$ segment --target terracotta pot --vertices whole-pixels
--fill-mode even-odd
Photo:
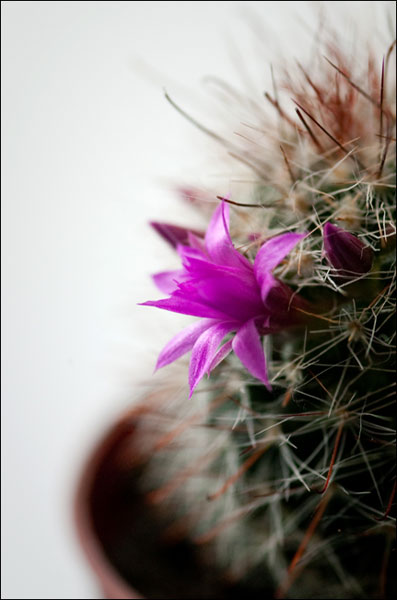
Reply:
[[[146,397],[145,403],[122,415],[103,437],[90,456],[82,471],[78,486],[75,503],[75,517],[81,545],[102,588],[106,598],[131,599],[153,598],[172,599],[227,598],[227,585],[213,568],[201,560],[195,548],[183,536],[173,541],[164,535],[172,515],[149,502],[137,483],[146,463],[147,456],[142,449],[147,435],[147,423],[153,423],[153,411],[150,405],[150,398]]]
[[[94,572],[102,588],[106,598],[123,599],[139,599],[144,598],[127,583],[109,559],[104,546],[102,517],[106,518],[106,514],[110,506],[112,489],[114,489],[116,473],[113,468],[114,462],[127,440],[133,435],[137,415],[137,411],[125,413],[114,426],[109,429],[92,453],[82,471],[78,485],[75,501],[75,518],[77,530],[81,545]]]
[[[255,599],[272,598],[271,589],[248,589],[215,568],[208,556],[202,553],[184,535],[171,538],[165,534],[168,525],[173,523],[173,513],[153,505],[141,491],[137,482],[145,467],[148,449],[142,448],[150,438],[150,429],[157,421],[146,397],[146,404],[124,414],[105,434],[88,459],[81,473],[75,501],[75,517],[78,535],[83,549],[107,599],[141,599],[145,598],[191,600],[216,598],[223,600],[245,596]]]

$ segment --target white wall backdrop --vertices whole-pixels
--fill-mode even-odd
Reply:
[[[177,328],[175,316],[135,305],[155,295],[149,273],[169,267],[174,257],[145,225],[150,218],[189,223],[189,214],[169,191],[169,182],[200,181],[200,168],[207,169],[206,142],[164,99],[163,87],[205,118],[202,77],[211,73],[233,82],[237,74],[229,53],[238,46],[255,62],[255,49],[247,23],[247,9],[252,7],[263,20],[271,59],[278,40],[287,55],[303,56],[315,18],[309,2],[243,2],[203,2],[6,2],[2,2],[3,220],[3,391],[3,505],[3,598],[99,598],[97,588],[76,541],[70,512],[76,477],[84,457],[109,420],[138,396],[140,383],[151,375],[158,350]],[[336,15],[343,5],[352,22],[361,19],[381,23],[385,16],[379,7],[392,2],[322,2]],[[259,62],[256,68],[268,77],[268,66]]]

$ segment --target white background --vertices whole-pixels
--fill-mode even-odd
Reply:
[[[170,191],[170,183],[201,182],[201,171],[209,168],[205,155],[207,142],[167,104],[162,93],[164,87],[205,122],[206,115],[198,98],[203,94],[201,76],[214,73],[233,83],[236,75],[229,49],[241,46],[255,63],[255,54],[240,2],[2,2],[3,76],[3,191],[3,469],[2,478],[3,500],[3,598],[98,598],[97,588],[76,541],[71,514],[74,487],[81,463],[108,421],[138,396],[141,383],[150,377],[158,350],[177,328],[177,317],[136,304],[156,295],[148,274],[172,266],[173,255],[145,224],[151,218],[189,224],[190,214]],[[268,30],[269,61],[278,41],[285,53],[301,57],[309,40],[306,28],[316,19],[304,2],[245,2],[244,7],[254,7]],[[323,2],[338,21],[342,3],[351,21],[382,22],[381,6],[390,2]],[[260,71],[268,75],[268,65],[257,62]]]

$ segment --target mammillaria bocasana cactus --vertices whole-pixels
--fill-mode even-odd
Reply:
[[[180,255],[181,268],[154,275],[155,283],[167,297],[144,304],[195,317],[194,322],[176,335],[160,353],[156,368],[165,367],[160,393],[138,428],[139,450],[146,464],[142,484],[148,500],[168,518],[167,539],[186,538],[229,579],[244,583],[249,594],[280,598],[383,598],[393,596],[391,561],[394,531],[395,455],[394,387],[395,299],[395,172],[394,43],[386,44],[383,57],[368,53],[365,67],[346,56],[338,39],[329,37],[319,52],[319,69],[308,70],[296,64],[283,75],[272,94],[265,92],[262,106],[224,84],[223,91],[232,100],[250,107],[251,117],[233,139],[210,132],[213,139],[255,176],[239,193],[189,191],[205,214],[212,213],[206,231],[159,223],[152,224]],[[184,362],[166,366],[191,351],[189,375]]]

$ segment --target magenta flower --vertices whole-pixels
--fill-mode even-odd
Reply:
[[[265,242],[258,252],[253,265],[233,247],[229,232],[229,206],[224,201],[215,211],[203,240],[192,233],[188,233],[189,245],[177,245],[183,266],[182,270],[162,272],[154,276],[154,281],[162,292],[169,294],[168,298],[142,303],[174,312],[200,317],[201,320],[189,326],[176,335],[161,352],[157,362],[156,369],[171,363],[192,349],[189,373],[190,397],[204,374],[209,374],[232,349],[247,370],[270,389],[261,337],[295,323],[299,316],[295,309],[306,305],[305,301],[293,293],[291,289],[272,275],[272,271],[305,235],[291,232],[279,235]],[[232,333],[233,337],[220,346],[225,337]]]
[[[372,268],[373,253],[370,247],[364,245],[362,241],[352,234],[328,222],[323,227],[323,233],[324,253],[328,262],[336,271],[338,276],[346,280],[353,279],[368,272]]]

